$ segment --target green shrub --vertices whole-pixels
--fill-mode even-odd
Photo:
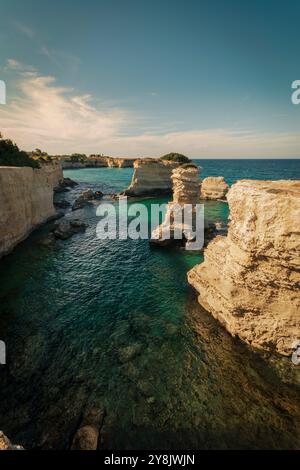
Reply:
[[[19,150],[18,146],[13,142],[9,139],[3,139],[0,133],[0,166],[11,166],[26,167],[39,168],[39,163],[33,159],[24,151]]]
[[[172,152],[161,157],[160,159],[170,161],[182,163],[182,164],[191,162],[190,161],[190,159],[184,155],[177,153]]]

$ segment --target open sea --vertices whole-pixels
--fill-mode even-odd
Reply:
[[[294,366],[290,359],[256,352],[230,335],[198,304],[196,296],[186,279],[187,271],[202,260],[202,256],[185,251],[151,248],[147,240],[97,240],[95,230],[98,219],[94,205],[66,215],[82,219],[89,225],[85,233],[76,235],[67,241],[56,241],[46,246],[43,242],[52,224],[46,225],[36,231],[11,254],[0,261],[0,338],[7,344],[7,366],[0,366],[0,427],[13,441],[30,449],[66,449],[87,403],[106,408],[107,414],[105,422],[110,449],[300,449],[300,366]],[[202,168],[201,177],[223,175],[229,184],[239,179],[300,179],[300,160],[196,160]],[[95,169],[65,170],[64,175],[80,183],[78,187],[57,197],[71,201],[86,187],[108,194],[126,189],[131,179],[133,169],[100,168]],[[209,201],[204,204],[206,220],[226,222],[228,215],[227,203]],[[143,202],[148,208],[152,201],[148,199]]]

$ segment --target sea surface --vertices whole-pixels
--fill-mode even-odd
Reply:
[[[284,449],[300,447],[300,366],[294,366],[289,359],[256,352],[230,335],[198,304],[196,296],[186,279],[187,271],[202,260],[202,256],[185,251],[151,248],[147,240],[97,240],[96,235],[96,207],[91,206],[66,215],[80,218],[89,225],[85,233],[76,235],[72,239],[45,244],[51,223],[36,231],[11,254],[0,261],[0,338],[7,344],[7,366],[0,366],[0,427],[13,441],[31,449],[66,449],[86,406],[105,407],[107,414],[105,422],[107,447],[119,449]],[[196,160],[202,168],[202,177],[223,175],[230,185],[238,179],[300,179],[300,160]],[[78,187],[58,197],[71,201],[85,188],[97,189],[107,194],[125,189],[130,181],[133,169],[94,169],[66,170],[64,174],[80,183]],[[208,220],[226,222],[228,215],[227,203],[209,201],[205,205],[205,216]],[[143,202],[149,208],[151,202],[163,202],[149,199]]]

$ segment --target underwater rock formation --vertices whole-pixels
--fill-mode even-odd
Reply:
[[[188,282],[198,291],[200,304],[225,326],[232,335],[237,336],[254,347],[287,355],[292,353],[295,342],[300,339],[300,233],[299,229],[300,211],[300,182],[291,180],[269,181],[241,180],[232,186],[227,196],[229,204],[231,220],[227,237],[219,236],[210,243],[205,251],[204,262],[194,267],[188,274]]]

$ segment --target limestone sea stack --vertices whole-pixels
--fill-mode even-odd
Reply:
[[[201,199],[212,200],[224,200],[229,189],[229,185],[225,181],[224,177],[220,176],[218,177],[208,177],[203,180],[201,186]]]
[[[144,159],[139,159],[134,162],[134,172],[130,186],[125,190],[124,195],[129,196],[161,196],[170,195],[172,191],[172,183],[171,179],[172,171],[181,164],[177,162],[159,160],[159,159],[146,158]]]
[[[174,170],[171,177],[173,185],[173,200],[168,205],[164,222],[160,225],[152,232],[151,243],[166,246],[174,243],[188,245],[194,238],[196,206],[200,201],[200,190],[199,167],[192,164],[185,164]],[[190,224],[183,215],[183,208],[188,209],[190,220]],[[175,235],[176,229],[179,229],[179,235],[181,232],[184,236],[180,239]],[[184,216],[188,215],[186,210]]]
[[[231,220],[227,237],[218,236],[210,243],[205,251],[204,262],[194,267],[188,274],[189,283],[198,291],[200,304],[225,326],[230,333],[237,336],[254,347],[287,355],[292,353],[295,342],[300,339],[300,234],[299,230],[300,210],[300,181],[283,180],[279,181],[269,181],[241,180],[232,186],[227,196],[229,204]]]

